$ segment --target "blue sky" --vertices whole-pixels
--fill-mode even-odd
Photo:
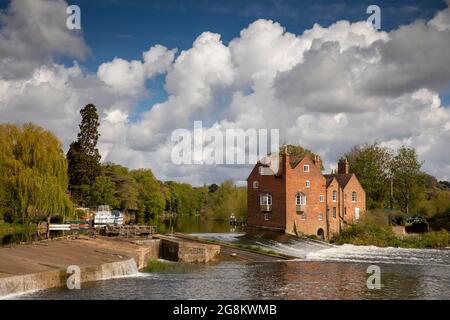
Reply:
[[[275,20],[285,27],[288,32],[299,34],[312,27],[314,23],[326,26],[343,19],[353,22],[367,19],[366,7],[374,2],[382,9],[382,30],[392,30],[400,25],[409,23],[419,18],[430,19],[437,11],[447,7],[443,0],[415,1],[322,1],[311,0],[307,1],[267,0],[250,1],[245,0],[211,1],[179,0],[131,0],[127,1],[111,0],[73,0],[68,3],[79,5],[82,11],[82,25],[85,39],[94,54],[84,65],[94,72],[100,63],[111,60],[116,55],[128,60],[140,58],[140,53],[148,49],[150,45],[160,43],[170,48],[175,47],[181,50],[189,48],[196,37],[206,30],[221,34],[225,43],[238,36],[241,30],[257,19],[261,18]],[[2,1],[3,5],[8,1]]]
[[[390,31],[403,24],[407,24],[417,19],[430,19],[438,11],[446,7],[445,1],[439,0],[413,1],[409,0],[381,1],[370,1],[284,0],[231,0],[223,1],[189,0],[72,0],[68,4],[79,5],[82,11],[82,27],[85,40],[93,53],[81,64],[91,72],[95,72],[100,64],[118,57],[128,60],[141,59],[141,54],[154,44],[161,44],[169,48],[177,48],[181,51],[190,48],[197,36],[206,31],[219,33],[225,43],[238,36],[241,30],[257,19],[271,19],[280,23],[289,32],[300,34],[317,23],[323,26],[327,26],[339,20],[360,21],[367,19],[366,8],[373,3],[381,7],[382,13],[382,30]],[[136,107],[132,114],[132,118],[151,105],[165,100],[167,96],[163,87],[165,77],[159,77],[146,84],[153,93],[150,97],[142,100]],[[442,97],[445,104],[450,104],[450,94],[443,93]],[[5,10],[10,0],[0,0],[0,8]],[[69,66],[73,60],[61,58],[61,62]]]
[[[212,1],[200,0],[87,0],[73,0],[68,3],[79,5],[82,11],[82,26],[85,39],[93,53],[82,65],[94,73],[100,64],[118,57],[128,60],[140,59],[142,53],[155,44],[161,44],[169,48],[177,48],[181,51],[190,48],[196,37],[206,30],[221,34],[224,44],[238,36],[241,30],[257,19],[271,19],[278,22],[285,27],[288,32],[299,34],[312,27],[314,23],[327,26],[339,20],[360,21],[367,19],[366,7],[375,3],[382,9],[382,30],[390,31],[403,24],[407,24],[417,19],[430,19],[438,11],[446,7],[445,1],[439,0],[413,1],[409,0],[386,1],[344,1],[310,0],[306,1],[278,0],[259,0],[255,1],[243,0]],[[132,121],[143,110],[154,104],[165,100],[167,96],[163,87],[164,77],[159,77],[148,82],[147,86],[152,89],[152,96],[141,101],[131,115]],[[445,104],[450,104],[450,95],[443,93],[442,97]],[[3,6],[8,1],[2,1]]]

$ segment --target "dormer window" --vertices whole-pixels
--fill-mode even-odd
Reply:
[[[310,188],[310,182],[308,179],[305,184],[306,188]]]
[[[304,165],[303,167],[303,171],[306,173],[307,173],[311,170],[310,169],[309,165]]]
[[[259,182],[258,181],[254,181],[253,183],[253,187],[254,189],[258,189],[259,187]]]

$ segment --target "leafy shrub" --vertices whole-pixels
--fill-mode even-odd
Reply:
[[[448,232],[444,230],[437,232],[429,232],[421,234],[400,237],[393,233],[392,229],[389,225],[381,223],[372,217],[368,217],[355,224],[350,225],[343,230],[340,234],[335,236],[331,241],[338,244],[343,244],[347,243],[357,245],[373,245],[383,247],[388,247],[425,248],[441,248],[449,246],[449,242],[450,236]]]

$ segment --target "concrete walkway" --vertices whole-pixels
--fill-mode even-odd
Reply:
[[[100,265],[106,263],[121,261],[135,258],[138,265],[139,263],[139,256],[143,254],[143,246],[135,244],[130,241],[82,237],[74,240],[65,239],[40,242],[34,244],[20,245],[15,245],[7,247],[0,247],[0,278],[18,275],[57,270],[64,270],[70,265],[77,265],[81,267]],[[155,252],[156,257],[159,252]]]

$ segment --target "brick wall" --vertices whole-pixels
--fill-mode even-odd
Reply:
[[[293,234],[295,230],[299,233],[310,235],[317,235],[320,228],[326,234],[326,201],[320,202],[320,194],[325,197],[326,189],[326,180],[323,176],[320,169],[320,165],[316,166],[312,160],[306,157],[294,168],[287,166],[286,179],[286,193],[287,215],[287,224],[286,231]],[[305,215],[304,219],[296,210],[296,194],[300,192],[306,195]],[[304,171],[304,165],[309,166],[309,172]],[[309,181],[309,188],[306,187],[306,181]]]
[[[343,208],[345,221],[351,223],[356,221],[355,216],[356,209],[359,208],[361,218],[366,210],[366,203],[365,192],[362,188],[358,180],[354,174],[350,181],[346,185],[343,191],[343,201],[342,206]],[[356,191],[356,201],[352,201],[352,193]]]
[[[248,219],[248,224],[251,226],[258,226],[285,230],[286,226],[286,210],[284,198],[285,189],[283,179],[284,178],[271,175],[259,175],[259,168],[263,165],[257,164],[251,173],[247,181]],[[268,215],[268,220],[265,219],[265,214],[260,209],[260,195],[267,192],[272,195],[272,211]],[[258,182],[258,187],[254,189],[254,182]]]
[[[336,179],[333,179],[329,185],[327,189],[326,196],[326,200],[328,208],[329,223],[330,227],[329,234],[330,237],[340,232],[340,211],[341,213],[340,206],[341,200],[339,196],[341,193],[340,188]],[[333,191],[336,191],[336,201],[333,201]],[[332,213],[335,212],[335,215]]]

